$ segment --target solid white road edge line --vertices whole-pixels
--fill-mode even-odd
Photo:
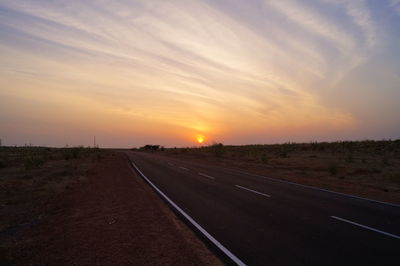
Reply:
[[[331,218],[336,219],[340,221],[346,222],[363,228],[366,229],[383,234],[397,239],[400,239],[400,236],[399,236],[382,231],[371,227],[367,226],[348,220],[335,216],[330,216]]]
[[[190,170],[188,168],[182,167],[178,167],[181,169],[186,170]]]
[[[231,252],[226,248],[217,240],[204,229],[176,204],[167,196],[150,181],[139,169],[135,164],[131,161],[132,166],[136,169],[141,176],[172,206],[183,216],[198,230],[210,241],[218,248],[228,257],[239,266],[244,266],[247,265],[238,258]]]
[[[237,187],[241,189],[243,189],[257,194],[267,197],[271,197],[270,195],[260,192],[244,187],[239,185],[234,185]]]
[[[210,176],[206,174],[201,173],[197,173],[200,175],[208,178],[213,180],[216,178],[211,176]]]

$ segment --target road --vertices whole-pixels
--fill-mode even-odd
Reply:
[[[244,263],[248,265],[400,265],[400,207],[350,197],[246,173],[240,171],[175,159],[148,153],[128,152],[129,158],[148,179],[212,236]]]

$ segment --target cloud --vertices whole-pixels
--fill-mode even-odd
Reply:
[[[262,10],[252,9],[260,13],[255,21],[242,14],[238,14],[223,5],[218,6],[204,1],[46,1],[0,0],[0,32],[4,33],[0,39],[0,50],[7,54],[2,60],[0,75],[10,81],[9,91],[18,87],[21,95],[25,89],[11,82],[14,74],[26,80],[40,80],[41,85],[34,88],[43,93],[53,88],[98,102],[101,107],[141,119],[152,120],[185,128],[222,132],[234,129],[264,130],[266,123],[269,127],[284,128],[289,124],[300,126],[308,121],[320,126],[328,124],[347,127],[356,121],[348,111],[323,105],[321,86],[331,87],[367,58],[378,45],[377,26],[372,19],[368,5],[363,1],[344,1],[322,0],[313,8],[301,1],[264,1]],[[344,19],[340,20],[328,11],[333,5]],[[243,5],[255,5],[244,0]]]
[[[323,38],[334,43],[337,48],[341,51],[345,51],[353,48],[355,44],[355,40],[353,38],[350,34],[343,31],[331,21],[330,21],[323,16],[316,10],[306,5],[302,5],[297,1],[288,0],[278,1],[272,1],[266,0],[265,3],[279,12],[286,16],[286,18],[301,27],[305,30],[321,38]]]
[[[398,0],[390,0],[390,5],[399,16],[400,14],[400,1]]]

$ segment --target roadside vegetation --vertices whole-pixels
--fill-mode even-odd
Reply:
[[[400,140],[384,140],[378,141],[366,140],[361,141],[314,142],[306,143],[290,143],[266,145],[252,145],[234,146],[218,143],[208,146],[188,148],[177,148],[155,149],[160,154],[180,158],[186,158],[224,166],[233,167],[268,176],[287,180],[365,196],[370,196],[370,193],[383,193],[390,194],[389,199],[385,196],[376,196],[382,199],[393,200],[400,201]]]
[[[53,200],[58,194],[71,187],[78,182],[84,182],[86,171],[99,160],[106,155],[106,151],[96,148],[75,147],[69,148],[60,148],[32,147],[28,146],[26,147],[0,147],[0,241],[8,238],[21,229],[28,227],[36,223],[50,212],[57,210],[47,210],[47,203]],[[2,243],[0,249],[4,248]]]

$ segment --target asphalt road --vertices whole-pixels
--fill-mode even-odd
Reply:
[[[283,182],[234,170],[164,157],[149,153],[127,152],[130,159],[147,178],[225,247],[246,264],[251,265],[400,265],[400,207],[345,196]]]

